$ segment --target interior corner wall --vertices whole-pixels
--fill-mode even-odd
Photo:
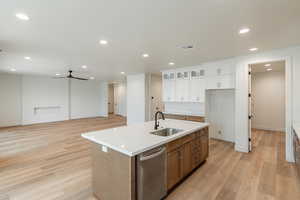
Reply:
[[[146,74],[139,74],[135,75],[128,75],[127,78],[127,123],[128,125],[138,123],[142,123],[146,121],[146,114],[147,110],[146,108],[147,104],[144,102],[146,102],[147,94],[146,84],[147,86],[146,80],[147,82]]]
[[[270,71],[272,72],[254,73],[252,76],[252,87],[253,111],[252,128],[267,130],[276,131],[285,131],[285,71]]]
[[[21,114],[22,116],[21,95],[21,76],[19,75],[7,74],[0,74],[0,123],[0,127],[13,126],[19,125],[22,123],[22,119]]]
[[[95,81],[88,81],[74,80],[70,80],[70,107],[71,113],[70,115],[71,119],[78,119],[82,118],[108,116],[108,86],[107,82]]]

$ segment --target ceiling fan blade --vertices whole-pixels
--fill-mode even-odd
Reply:
[[[61,79],[66,78],[68,77],[51,77],[55,79]]]
[[[72,76],[74,77],[71,78],[79,80],[88,80],[90,79],[81,78]]]

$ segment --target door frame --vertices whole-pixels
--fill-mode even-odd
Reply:
[[[247,63],[247,73],[249,74],[249,70],[251,65],[255,64],[268,62],[285,61],[285,115],[285,123],[286,129],[285,127],[286,140],[286,144],[285,142],[286,150],[285,148],[286,154],[286,160],[290,162],[294,162],[295,161],[294,157],[293,146],[292,124],[293,120],[292,103],[292,88],[293,90],[292,83],[292,76],[293,72],[292,67],[292,59],[289,55],[288,57],[281,57],[268,59],[264,60],[260,60],[256,62],[254,61]],[[249,143],[252,143],[248,139],[248,147],[251,146]],[[249,115],[249,107],[248,110],[247,115]],[[248,92],[247,96],[249,93],[249,86],[248,88]],[[249,82],[249,76],[248,77],[248,84]],[[250,100],[247,97],[248,101]],[[249,136],[249,132],[248,130],[248,134]],[[248,129],[249,131],[249,126]]]

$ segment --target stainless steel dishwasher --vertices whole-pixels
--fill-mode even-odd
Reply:
[[[166,196],[167,192],[166,185],[166,148],[163,146],[156,148],[143,153],[137,156],[137,194],[138,200],[159,200]]]

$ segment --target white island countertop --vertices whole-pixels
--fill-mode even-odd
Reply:
[[[298,137],[300,141],[300,123],[298,122],[294,123],[293,124],[293,128],[298,136]]]
[[[116,151],[120,152],[129,156],[134,156],[179,138],[194,132],[210,125],[208,123],[204,123],[188,121],[169,119],[165,120],[159,120],[160,124],[160,128],[171,128],[182,129],[183,131],[173,135],[167,137],[150,134],[150,132],[154,130],[154,121],[145,122],[145,123],[131,125],[91,132],[85,133],[81,136],[93,142],[110,148]]]

